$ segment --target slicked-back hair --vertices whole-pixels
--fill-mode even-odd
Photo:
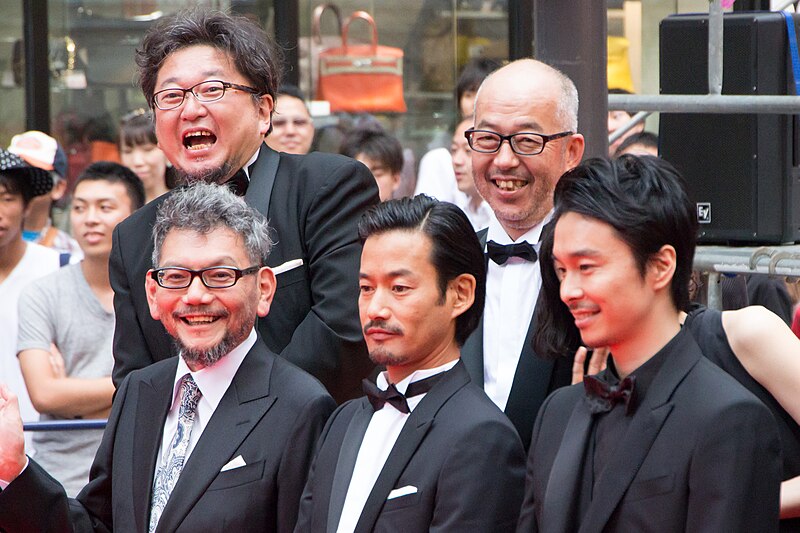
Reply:
[[[486,276],[486,266],[483,252],[473,228],[463,211],[453,204],[439,201],[426,195],[418,195],[412,198],[392,200],[375,205],[363,214],[359,222],[358,231],[362,243],[372,236],[379,235],[392,231],[420,232],[428,237],[432,242],[431,262],[437,273],[439,291],[443,302],[449,282],[462,274],[471,274],[476,280],[474,302],[470,308],[456,318],[455,340],[460,348],[470,334],[477,326],[484,309]]]
[[[98,161],[88,166],[78,177],[75,183],[75,188],[79,184],[85,181],[105,181],[109,183],[119,183],[123,186],[130,201],[131,208],[131,212],[135,211],[143,206],[145,202],[145,193],[142,181],[134,172],[127,167],[116,162],[104,161]]]
[[[260,94],[252,96],[257,100],[259,95],[269,95],[275,100],[280,81],[282,62],[281,53],[263,29],[246,17],[202,8],[194,8],[161,18],[149,29],[136,53],[136,62],[139,68],[139,83],[149,105],[153,108],[153,97],[158,72],[169,55],[185,47],[197,45],[207,45],[227,53],[236,68]]]
[[[154,269],[161,266],[159,262],[163,243],[170,230],[182,230],[207,235],[220,228],[226,228],[241,237],[251,263],[265,266],[272,246],[269,227],[266,219],[258,212],[246,204],[243,199],[232,193],[226,186],[202,182],[197,182],[187,186],[174,190],[158,208],[155,223],[152,230],[154,246],[152,260]]]
[[[687,310],[689,302],[688,292],[698,227],[693,205],[689,198],[685,180],[670,163],[653,156],[624,155],[613,161],[603,158],[591,159],[562,175],[555,189],[553,222],[544,235],[540,256],[542,267],[542,288],[537,306],[534,349],[542,357],[552,357],[571,354],[579,346],[580,336],[567,307],[560,299],[559,284],[553,267],[552,256],[554,226],[562,215],[572,212],[610,225],[618,236],[630,249],[640,274],[644,278],[648,263],[664,244],[674,246],[676,253],[676,269],[670,284],[670,297],[676,309]]]
[[[363,128],[356,128],[347,133],[340,149],[340,153],[354,159],[360,154],[367,156],[374,162],[383,164],[392,174],[400,174],[404,162],[402,145],[394,135],[368,126]]]

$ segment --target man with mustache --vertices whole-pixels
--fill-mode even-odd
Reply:
[[[364,243],[360,272],[359,313],[371,359],[386,368],[375,383],[364,382],[366,397],[345,403],[332,415],[327,425],[303,495],[297,532],[340,532],[401,531],[411,533],[433,531],[460,531],[481,532],[512,531],[520,508],[523,479],[521,442],[510,422],[471,379],[459,358],[460,346],[479,321],[484,297],[485,266],[476,235],[465,215],[457,206],[421,195],[414,198],[388,201],[365,213],[358,230]]]
[[[277,241],[270,257],[270,266],[276,267],[277,286],[272,314],[256,326],[270,349],[318,378],[338,401],[360,395],[360,380],[372,371],[356,318],[357,274],[360,249],[356,227],[358,218],[367,207],[378,202],[377,188],[368,170],[357,161],[331,154],[294,155],[274,151],[266,145],[282,68],[278,53],[263,30],[248,19],[200,8],[160,19],[146,35],[137,53],[141,87],[154,112],[157,142],[184,182],[226,183],[269,219]],[[143,282],[151,249],[148,236],[158,205],[167,195],[149,204],[117,228],[110,263],[111,280],[115,293],[116,326],[114,345],[115,360],[114,381],[118,385],[129,372],[173,355],[169,337],[160,323],[150,319]]]
[[[478,235],[488,254],[486,305],[481,323],[464,345],[462,356],[472,378],[506,414],[515,426],[527,450],[537,411],[547,394],[556,388],[570,383],[570,362],[567,358],[554,362],[537,357],[530,347],[534,310],[541,282],[536,253],[541,232],[551,214],[553,189],[562,174],[579,163],[583,154],[584,139],[577,131],[578,93],[572,81],[559,71],[532,58],[513,62],[489,75],[484,81],[477,94],[473,127],[465,131],[471,151],[473,174],[476,188],[492,209],[496,218]]]
[[[211,527],[235,531],[292,532],[317,435],[336,404],[318,381],[268,350],[255,328],[256,319],[269,313],[275,288],[275,274],[266,265],[271,244],[266,220],[224,187],[201,183],[173,192],[160,206],[153,229],[154,252],[146,283],[148,305],[153,319],[160,320],[173,338],[179,355],[131,373],[117,391],[104,435],[86,485],[75,500],[67,500],[64,490],[33,460],[26,457],[16,396],[0,384],[0,531],[57,531],[173,532],[206,531]]]

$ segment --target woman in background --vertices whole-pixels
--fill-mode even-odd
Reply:
[[[158,148],[152,113],[144,109],[137,109],[123,116],[120,123],[119,142],[120,157],[123,164],[133,170],[142,181],[145,192],[145,201],[149,202],[166,192],[175,185],[172,168],[162,150]]]

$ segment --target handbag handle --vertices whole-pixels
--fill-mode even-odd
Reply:
[[[373,54],[377,54],[378,40],[378,35],[376,23],[371,15],[365,11],[354,11],[345,21],[342,27],[342,41],[345,54],[347,53],[348,41],[348,34],[350,23],[358,19],[364,20],[371,26],[372,34],[372,41],[371,45]]]
[[[336,18],[340,37],[342,34],[342,20],[340,11],[337,5],[332,3],[324,3],[315,7],[312,17],[312,35],[313,39],[316,44],[322,44],[321,27],[321,17],[326,10],[333,12]]]

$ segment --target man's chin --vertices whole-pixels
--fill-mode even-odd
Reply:
[[[199,182],[220,184],[225,182],[237,169],[233,169],[230,162],[226,162],[221,165],[207,168],[200,168],[188,170],[176,169],[177,178],[179,183],[184,184],[189,184]]]

